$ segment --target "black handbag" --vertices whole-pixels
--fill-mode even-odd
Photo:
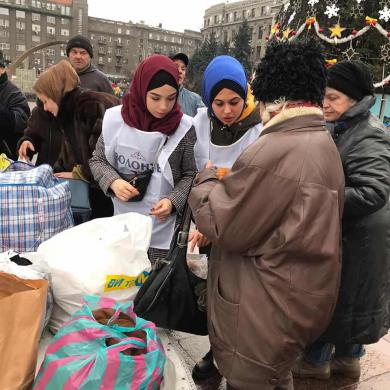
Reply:
[[[167,257],[157,261],[152,272],[141,287],[134,301],[134,311],[140,317],[155,323],[158,327],[201,335],[207,335],[207,313],[199,308],[204,298],[207,283],[205,279],[200,278],[191,272],[187,264],[187,256],[188,234],[191,221],[191,210],[187,204],[182,223],[176,231]]]
[[[128,202],[136,202],[141,201],[144,197],[146,193],[147,189],[153,173],[153,169],[148,169],[146,171],[132,175],[123,175],[122,173],[122,178],[127,181],[134,187],[138,190],[139,194],[139,195],[136,196],[129,199]]]
[[[142,172],[130,175],[122,174],[122,178],[130,183],[134,187],[138,190],[139,194],[136,196],[129,199],[128,202],[136,202],[141,201],[144,197],[146,193],[148,186],[154,171],[154,167],[156,166],[158,158],[163,148],[168,140],[168,137],[166,137],[161,144],[156,154],[156,156],[151,169],[148,169]]]

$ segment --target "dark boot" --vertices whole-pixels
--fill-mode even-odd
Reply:
[[[192,375],[193,379],[198,380],[202,380],[207,379],[217,374],[218,373],[218,369],[216,367],[213,362],[213,357],[212,350],[210,350],[194,367],[192,371]]]

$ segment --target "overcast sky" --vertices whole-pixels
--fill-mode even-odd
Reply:
[[[162,27],[169,30],[182,31],[189,29],[199,31],[203,24],[204,11],[209,7],[216,4],[225,2],[216,0],[119,0],[111,0],[107,1],[97,0],[88,0],[89,10],[89,15],[96,17],[114,20],[138,22],[142,20],[147,24],[153,26],[157,26],[162,22]]]

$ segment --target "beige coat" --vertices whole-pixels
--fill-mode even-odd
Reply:
[[[241,390],[273,389],[277,383],[287,376],[294,361],[307,344],[315,340],[325,330],[333,312],[337,296],[340,274],[340,224],[343,203],[344,177],[339,154],[326,128],[320,110],[312,108],[295,108],[275,116],[264,129],[262,135],[237,159],[230,174],[218,182],[213,169],[206,169],[198,175],[189,200],[199,231],[205,234],[213,243],[208,288],[208,303],[209,333],[215,358],[221,372],[232,386]]]

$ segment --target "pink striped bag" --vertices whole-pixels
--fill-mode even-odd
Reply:
[[[150,322],[136,316],[133,311],[133,303],[120,304],[111,298],[95,296],[85,296],[85,303],[81,309],[73,315],[71,320],[60,329],[48,346],[44,360],[34,383],[34,390],[72,390],[81,389],[85,390],[98,389],[103,390],[114,389],[145,390],[155,390],[159,389],[163,374],[164,365],[166,360],[164,349],[156,333],[155,325]]]

